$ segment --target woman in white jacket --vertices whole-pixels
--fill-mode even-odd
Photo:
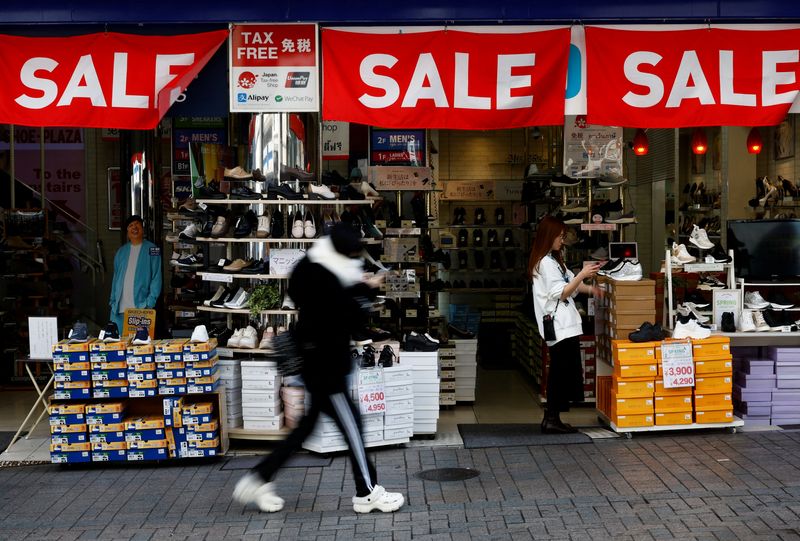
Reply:
[[[538,225],[530,255],[528,271],[532,281],[533,301],[539,332],[546,340],[549,350],[550,363],[547,381],[547,404],[542,426],[542,433],[566,433],[575,432],[574,428],[560,420],[560,413],[568,411],[570,401],[583,401],[583,375],[580,354],[579,337],[582,333],[582,321],[573,299],[579,292],[601,297],[602,292],[599,288],[582,283],[588,278],[595,276],[600,267],[599,262],[587,265],[576,275],[565,267],[562,252],[567,227],[553,216],[545,216]],[[554,336],[546,336],[544,321],[546,315],[553,321]]]

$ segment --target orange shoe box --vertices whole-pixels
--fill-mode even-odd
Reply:
[[[693,410],[692,403],[692,397],[690,393],[686,395],[664,396],[655,396],[654,401],[654,411],[657,413],[690,412]]]
[[[653,397],[645,398],[619,398],[612,390],[612,415],[627,415],[652,414],[654,410],[653,401]]]
[[[732,374],[730,374],[720,375],[698,376],[695,380],[695,394],[703,394],[732,393]]]
[[[699,411],[720,410],[731,410],[733,406],[732,401],[732,395],[729,393],[719,393],[717,394],[695,394],[694,398],[695,410]]]
[[[619,378],[627,379],[634,378],[643,378],[648,377],[652,379],[657,375],[657,366],[654,362],[651,364],[621,364],[621,362],[615,361],[614,370],[614,374]]]
[[[655,362],[655,348],[658,342],[650,342],[636,343],[625,340],[612,340],[612,358],[615,365],[622,363],[631,364],[649,364]]]
[[[664,387],[662,379],[655,379],[655,396],[685,396],[692,397],[692,387],[680,387],[668,388]]]
[[[696,411],[695,414],[696,423],[725,423],[733,421],[733,413],[732,408],[728,410]]]
[[[652,412],[648,414],[630,415],[613,415],[610,420],[619,428],[643,427],[652,426],[654,425],[654,416]]]
[[[634,378],[630,379],[614,378],[613,384],[612,388],[617,397],[652,397],[655,389],[654,378]]]
[[[693,356],[698,357],[710,358],[715,357],[724,359],[730,356],[730,341],[729,337],[719,336],[713,336],[705,339],[692,340]]]
[[[683,425],[692,424],[693,420],[693,416],[691,411],[683,411],[681,412],[659,412],[655,413],[655,425]]]
[[[699,358],[695,358],[695,375],[706,374],[726,374],[732,372],[732,357],[728,355],[728,358],[723,360],[707,360]]]

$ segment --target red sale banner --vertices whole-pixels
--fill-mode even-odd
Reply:
[[[800,67],[800,28],[714,28],[634,30],[614,28],[586,27],[588,121],[592,124],[664,128],[718,125],[747,126],[776,125],[787,115],[800,90],[798,71]]]
[[[0,35],[0,71],[4,77],[0,90],[0,123],[34,126],[67,126],[127,129],[152,129],[228,36],[227,29],[199,34],[162,36],[102,33],[69,37],[47,38]]]
[[[537,31],[525,26],[512,31],[476,32],[450,29],[431,31],[419,28],[403,29],[403,33],[387,33],[386,29],[372,32],[322,29],[323,77],[323,118],[393,128],[499,129],[537,125],[563,124],[566,77],[569,52],[570,31],[567,27]]]

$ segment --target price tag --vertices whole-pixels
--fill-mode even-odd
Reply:
[[[233,283],[233,275],[224,273],[202,273],[202,278],[204,281],[208,281],[228,283]]]
[[[407,318],[416,318],[417,316],[417,310],[415,309],[406,309],[405,313]]]
[[[365,369],[358,372],[358,382],[359,404],[361,414],[382,413],[386,411],[385,395],[383,373],[383,369]]]
[[[663,384],[665,388],[688,387],[693,387],[695,383],[694,363],[692,355],[692,346],[690,341],[683,342],[662,342],[661,346],[662,360]]]

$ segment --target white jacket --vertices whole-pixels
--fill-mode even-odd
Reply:
[[[578,289],[564,301],[560,300],[564,287],[574,278],[574,274],[568,269],[563,274],[558,261],[549,254],[540,261],[538,268],[534,273],[532,282],[533,301],[536,319],[540,335],[544,338],[543,319],[544,314],[553,314],[556,337],[555,341],[547,341],[547,345],[551,346],[564,339],[582,334],[582,321],[573,299],[578,293]]]

